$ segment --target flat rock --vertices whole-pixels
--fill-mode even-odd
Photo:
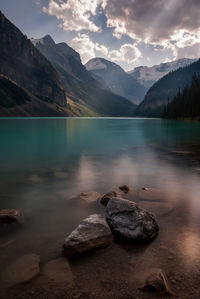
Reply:
[[[143,209],[139,208],[137,204],[131,201],[120,198],[112,198],[108,203],[106,210],[106,219],[109,226],[114,236],[118,239],[122,239],[132,241],[149,241],[153,239],[157,236],[159,231],[159,227],[157,223],[153,214],[147,212]]]
[[[18,259],[5,270],[2,274],[2,281],[7,285],[14,285],[27,282],[31,280],[37,275],[38,275],[40,270],[39,267],[40,259],[38,255],[34,254],[28,254],[23,256]]]
[[[66,256],[75,254],[79,254],[92,250],[92,249],[109,245],[113,238],[110,230],[105,220],[102,216],[98,214],[93,214],[95,215],[91,215],[87,218],[81,221],[77,228],[66,238],[63,247],[63,254]]]
[[[42,275],[43,276],[48,280],[49,280],[57,285],[64,285],[67,287],[71,287],[73,284],[73,274],[72,274],[70,266],[67,260],[63,257],[64,258],[58,258],[50,261],[46,264],[45,264]]]
[[[90,203],[91,202],[96,202],[100,197],[101,199],[101,194],[95,191],[89,191],[81,193],[76,197],[79,198],[85,201]]]
[[[22,223],[23,221],[22,214],[20,210],[16,209],[2,209],[4,210],[0,210],[0,224],[5,224],[18,223]]]
[[[161,293],[170,293],[170,290],[166,276],[162,270],[160,269],[154,268],[156,269],[151,269],[145,274],[144,283],[142,289],[154,292]]]

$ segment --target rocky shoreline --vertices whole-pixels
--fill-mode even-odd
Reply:
[[[99,214],[93,214],[82,220],[78,226],[67,237],[64,242],[62,250],[63,259],[61,256],[46,263],[41,271],[40,257],[38,255],[31,253],[24,256],[15,261],[2,273],[1,280],[6,288],[30,282],[35,279],[40,283],[40,281],[47,284],[52,283],[64,289],[67,285],[70,289],[74,285],[73,276],[68,259],[85,254],[99,248],[104,248],[111,245],[114,242],[123,242],[132,244],[131,246],[138,246],[137,244],[152,242],[157,236],[159,232],[159,227],[155,217],[152,213],[148,212],[132,200],[133,194],[128,186],[124,185],[114,189],[102,196],[98,192],[92,191],[82,193],[75,197],[89,203],[98,202],[105,207],[104,216]],[[173,294],[167,278],[163,270],[158,268],[152,268],[141,276],[142,277],[138,286],[138,290],[145,292],[152,293],[152,295],[159,294],[162,296]],[[23,216],[21,210],[0,210],[0,224],[4,226],[7,225],[17,225],[23,223]],[[156,195],[159,195],[154,190],[147,188],[142,188],[143,199],[147,201],[157,200]]]

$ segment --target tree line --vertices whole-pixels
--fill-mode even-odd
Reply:
[[[174,119],[181,118],[200,118],[200,74],[199,74],[195,72],[192,78],[191,85],[186,85],[184,89],[181,91],[179,87],[179,89],[176,96],[174,97],[172,101],[171,102],[168,98],[168,102],[163,111],[162,116],[164,118]]]

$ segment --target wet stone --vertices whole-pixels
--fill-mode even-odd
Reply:
[[[38,255],[34,254],[31,253],[23,256],[18,259],[7,268],[2,274],[2,280],[5,284],[6,285],[10,286],[27,282],[31,280],[38,275],[40,270],[39,266],[40,262],[40,258]]]

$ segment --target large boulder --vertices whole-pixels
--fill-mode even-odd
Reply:
[[[102,216],[98,214],[93,214],[95,215],[91,215],[87,218],[81,221],[77,228],[66,238],[63,247],[63,254],[66,256],[76,254],[80,254],[95,248],[101,247],[109,245],[113,238],[110,230],[105,220]]]
[[[14,285],[27,282],[31,280],[37,275],[39,274],[40,268],[39,269],[40,258],[38,255],[34,254],[28,254],[19,258],[6,269],[3,271],[2,276],[1,278],[5,285],[11,286]]]
[[[137,204],[131,201],[119,198],[112,198],[108,203],[106,210],[106,219],[109,226],[113,234],[117,239],[121,239],[135,241],[147,241],[151,240],[156,237],[159,231],[159,227],[153,215],[140,208],[139,208]]]
[[[0,210],[0,224],[5,224],[18,223],[22,223],[23,221],[22,214],[20,210],[14,209],[4,209]]]

